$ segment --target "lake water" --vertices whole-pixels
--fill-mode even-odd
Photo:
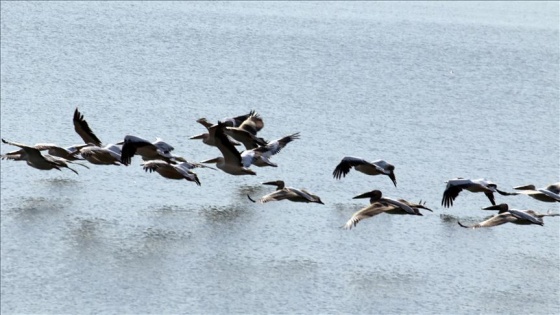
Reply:
[[[103,143],[116,143],[128,133],[150,139],[160,137],[175,146],[175,153],[195,161],[217,157],[220,151],[188,138],[205,130],[195,120],[204,116],[212,121],[257,110],[266,122],[260,136],[270,140],[299,131],[302,136],[273,158],[279,168],[254,168],[258,176],[235,176],[207,169],[197,170],[202,186],[185,181],[173,181],[143,171],[137,156],[131,165],[78,167],[79,175],[64,171],[40,171],[14,161],[1,161],[1,310],[3,314],[176,313],[223,314],[237,313],[374,314],[558,314],[560,310],[560,217],[545,218],[544,227],[508,224],[490,229],[470,230],[459,227],[456,220],[471,224],[488,217],[486,196],[463,191],[450,209],[439,206],[446,181],[454,177],[489,178],[506,192],[519,185],[534,184],[540,187],[560,181],[559,2],[19,2],[1,2],[1,136],[6,139],[29,144],[51,142],[66,146],[82,142],[72,127],[72,113],[77,106]],[[368,203],[351,197],[376,188],[389,197],[424,201],[435,211],[422,217],[381,215],[361,222],[351,232],[340,228],[353,213]],[[386,176],[366,176],[353,170],[342,181],[331,178],[333,169],[345,155],[386,160],[396,165],[397,189]],[[252,204],[245,194],[258,198],[274,189],[260,183],[277,179],[318,194],[326,205],[283,202]],[[506,202],[515,208],[560,211],[558,205],[539,202],[526,196],[496,196],[497,203]],[[15,148],[2,144],[3,153]]]

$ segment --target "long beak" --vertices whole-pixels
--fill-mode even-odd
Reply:
[[[323,202],[319,200],[317,203],[324,205],[324,203]]]
[[[366,192],[366,193],[359,195],[356,196],[351,199],[354,199],[368,198],[372,197],[372,192]]]
[[[209,135],[207,133],[203,133],[203,134],[196,135],[189,138],[190,139],[203,139]]]
[[[199,162],[202,163],[208,164],[211,163],[217,163],[219,158],[215,158],[211,159]]]
[[[395,187],[397,187],[397,183],[396,178],[393,172],[392,171],[389,175],[390,178],[394,184]]]

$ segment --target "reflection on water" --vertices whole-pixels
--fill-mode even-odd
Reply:
[[[228,206],[205,206],[198,212],[202,215],[210,222],[221,223],[232,221],[235,221],[239,219],[247,216],[251,214],[251,211],[249,211],[247,206],[241,205],[230,205]]]

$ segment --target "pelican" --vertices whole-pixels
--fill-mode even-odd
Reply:
[[[228,139],[224,132],[225,125],[223,123],[219,123],[216,128],[214,134],[214,140],[213,140],[218,148],[222,153],[223,157],[219,157],[200,162],[203,163],[215,163],[218,168],[227,173],[233,175],[256,175],[255,172],[243,166],[241,156],[239,152],[235,147]]]
[[[171,164],[163,160],[149,160],[142,164],[143,168],[146,172],[151,172],[155,171],[163,177],[170,179],[174,179],[178,180],[185,179],[194,182],[200,186],[201,184],[198,178],[196,173],[189,171],[193,168],[198,164],[192,164],[187,162],[183,162],[176,164]]]
[[[23,151],[19,156],[18,160],[25,160],[28,165],[37,169],[44,170],[49,170],[54,169],[61,170],[61,168],[67,168],[77,174],[77,171],[69,167],[67,163],[68,161],[62,158],[47,155],[43,156],[39,150],[33,147],[22,144],[17,143],[8,141],[2,138],[2,142],[8,144],[21,148]]]
[[[130,135],[126,135],[124,141],[121,151],[121,163],[125,165],[129,165],[132,157],[136,154],[141,155],[144,161],[145,160],[163,159],[169,161],[175,157],[170,152],[175,149],[169,144],[158,138],[153,142],[151,142],[142,138]]]
[[[540,201],[547,202],[560,202],[560,182],[552,184],[544,188],[537,188],[533,185],[518,186],[513,188],[521,194],[525,194],[531,197]]]
[[[542,218],[546,216],[560,216],[558,213],[547,213],[545,214],[539,213],[533,210],[522,210],[510,209],[506,203],[483,208],[485,210],[499,210],[499,213],[484,221],[471,226],[467,226],[458,221],[458,223],[461,227],[468,228],[477,228],[498,226],[507,223],[511,223],[521,225],[527,225],[534,224],[543,226],[544,223]]]
[[[378,160],[370,162],[358,157],[346,156],[341,161],[336,167],[332,174],[335,179],[341,179],[341,177],[345,177],[349,172],[352,167],[356,170],[365,174],[370,175],[387,175],[392,181],[396,188],[397,184],[396,179],[394,172],[395,166],[383,160]]]
[[[89,146],[89,144],[83,144],[71,146],[64,148],[59,146],[55,144],[43,143],[39,143],[32,146],[40,151],[45,151],[46,149],[48,155],[59,157],[63,158],[69,161],[82,160],[84,159],[77,157],[80,153],[79,150],[84,147]],[[18,150],[12,151],[5,154],[5,158],[14,160],[18,160],[17,157],[23,153],[23,148]]]
[[[258,114],[253,112],[251,116],[246,119],[237,127],[228,127],[226,126],[224,131],[227,135],[240,142],[249,150],[256,148],[259,146],[265,146],[268,142],[263,139],[256,136],[258,131],[260,131],[264,126],[263,120]]]
[[[402,205],[408,206],[414,211],[414,215],[423,216],[419,209],[423,209],[434,212],[425,206],[425,202],[415,203],[409,202],[403,199],[398,199],[396,204],[385,201],[381,197],[381,192],[378,193],[372,192],[360,195],[353,198],[354,199],[371,197],[369,205],[355,212],[342,228],[349,229],[356,226],[361,220],[369,218],[382,213],[398,215],[411,215],[412,213],[408,212]],[[384,199],[388,201],[392,199]]]
[[[496,184],[490,181],[483,179],[477,179],[473,180],[461,178],[456,178],[448,181],[446,188],[443,194],[442,203],[443,207],[448,207],[452,206],[454,201],[462,190],[465,189],[469,191],[474,193],[479,192],[483,192],[488,198],[492,204],[492,205],[496,205],[493,193],[496,192],[500,194],[505,196],[512,195],[517,195],[517,193],[510,193],[502,191],[498,189]]]
[[[411,203],[405,201],[405,202],[400,201],[389,198],[383,196],[382,192],[378,190],[372,190],[372,191],[361,194],[354,197],[352,199],[370,198],[370,205],[377,202],[386,204],[394,206],[399,209],[406,212],[408,214],[415,215],[419,215],[419,212],[413,208]],[[417,205],[417,207],[423,208],[420,204],[420,206]]]
[[[299,139],[299,132],[298,132],[270,142],[267,145],[258,147],[254,149],[248,150],[241,153],[241,157],[242,161],[244,167],[250,167],[251,164],[253,164],[260,167],[264,166],[268,166],[277,167],[277,165],[269,160],[270,157],[278,153],[290,142],[296,139]]]
[[[197,122],[203,125],[208,131],[208,133],[202,133],[191,137],[188,139],[200,139],[202,140],[204,144],[206,144],[210,146],[215,146],[215,136],[214,136],[217,125],[212,124],[208,122],[206,118],[201,118],[197,120]],[[232,138],[228,136],[228,139],[236,146],[241,144]],[[232,124],[236,121],[237,117],[233,117],[235,118],[230,118],[232,122],[229,122]],[[238,116],[241,117],[249,116],[245,115],[243,116]]]
[[[277,190],[260,198],[259,203],[266,203],[272,201],[288,200],[291,201],[296,202],[315,203],[324,204],[318,196],[311,193],[303,189],[299,190],[291,187],[286,187],[284,182],[280,180],[275,181],[265,182],[261,184],[268,185],[272,185],[277,186]],[[248,195],[246,196],[253,202],[257,202]]]

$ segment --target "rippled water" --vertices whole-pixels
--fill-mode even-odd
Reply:
[[[560,312],[560,219],[546,217],[544,227],[507,225],[485,230],[465,230],[456,222],[475,223],[490,215],[479,208],[489,205],[485,195],[462,192],[450,210],[439,206],[446,180],[456,177],[489,178],[506,191],[523,184],[543,186],[560,180],[559,65],[559,5],[555,2],[508,3],[464,2],[147,2],[1,2],[1,138],[31,144],[48,141],[68,146],[82,141],[72,129],[72,111],[78,107],[103,143],[116,143],[128,133],[154,140],[157,136],[175,145],[176,153],[194,161],[217,157],[220,151],[188,138],[205,130],[194,121],[202,116],[212,121],[257,110],[266,122],[261,136],[271,140],[298,131],[302,136],[273,158],[279,168],[256,168],[257,176],[236,177],[205,168],[198,171],[202,187],[186,181],[174,181],[143,172],[136,157],[130,167],[92,165],[90,169],[78,168],[79,173],[35,170],[21,162],[1,161],[1,313],[436,313],[551,314]],[[350,198],[372,189],[381,189],[387,196],[425,202],[435,211],[422,217],[381,215],[362,222],[350,232],[340,228],[353,213],[368,203]],[[338,182],[331,177],[334,167],[345,154],[395,163],[398,189],[385,177],[369,177],[354,171]],[[262,205],[249,202],[245,195],[260,197],[272,189],[259,183],[278,179],[318,194],[326,205],[279,202]],[[558,211],[560,207],[521,196],[497,196],[496,200],[520,208]],[[14,149],[2,144],[2,153]]]

